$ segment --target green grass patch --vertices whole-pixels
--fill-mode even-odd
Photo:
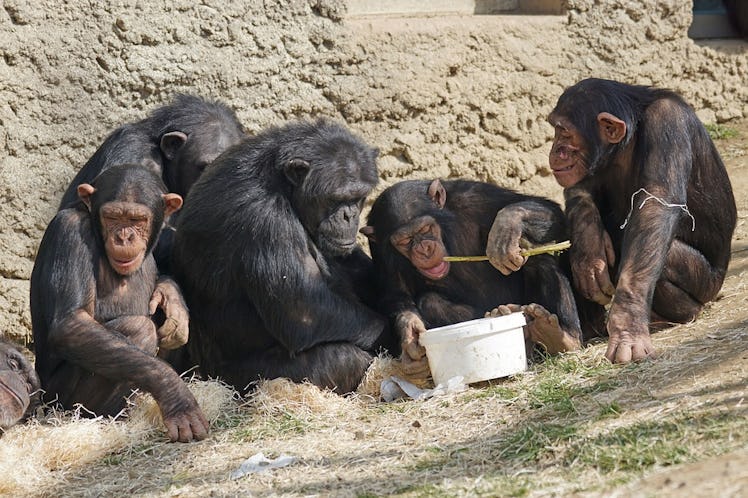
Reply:
[[[237,442],[254,441],[267,438],[283,438],[305,434],[310,430],[315,428],[311,427],[309,423],[290,412],[282,411],[270,417],[263,417],[258,425],[257,420],[252,420],[245,426],[238,428],[236,435]]]
[[[723,125],[714,123],[705,125],[705,129],[706,128],[710,136],[714,140],[727,139],[736,137],[738,134],[737,130],[733,128]]]
[[[578,426],[571,424],[561,424],[553,423],[537,424],[531,423],[510,432],[507,437],[498,447],[497,458],[519,462],[536,462],[548,456],[552,456],[556,451],[578,435]]]
[[[689,461],[701,455],[704,448],[710,447],[710,443],[731,442],[730,447],[716,448],[715,452],[720,453],[738,447],[747,440],[748,423],[745,419],[739,420],[732,414],[702,414],[697,417],[686,415],[664,420],[648,420],[624,427],[619,427],[593,438],[586,438],[573,443],[566,453],[565,465],[580,463],[597,469],[602,472],[639,472],[656,465],[661,466],[673,465]]]

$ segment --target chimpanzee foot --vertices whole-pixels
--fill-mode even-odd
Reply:
[[[534,343],[542,345],[549,354],[554,354],[562,352],[580,349],[581,345],[579,339],[575,338],[560,326],[558,318],[556,314],[551,313],[542,306],[534,303],[528,305],[522,306],[522,310],[525,314],[527,321],[527,336]]]

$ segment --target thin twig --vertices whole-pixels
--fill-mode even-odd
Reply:
[[[556,254],[568,249],[571,245],[570,241],[567,240],[559,243],[536,247],[528,249],[522,250],[520,254],[523,256],[528,257],[536,255],[549,253]],[[482,255],[480,256],[447,256],[443,258],[444,261],[451,262],[472,262],[487,261],[489,256]]]

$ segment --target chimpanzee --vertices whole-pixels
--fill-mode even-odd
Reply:
[[[32,364],[21,352],[8,341],[0,336],[0,432],[5,429],[15,424],[24,417],[33,406],[39,386],[39,380]]]
[[[563,213],[558,204],[547,199],[525,195],[487,183],[465,180],[442,180],[403,180],[387,188],[374,202],[368,218],[368,225],[360,230],[369,238],[374,266],[380,282],[381,308],[390,318],[401,340],[403,364],[406,370],[421,372],[425,352],[418,342],[419,334],[430,328],[482,317],[491,309],[494,315],[523,310],[528,318],[528,337],[531,342],[543,344],[551,354],[581,347],[581,332],[571,285],[553,255],[540,255],[527,258],[520,254],[520,246],[543,244],[566,237]],[[444,256],[463,256],[487,254],[492,262],[446,262]]]
[[[316,385],[343,394],[354,390],[372,359],[371,353],[389,337],[385,319],[366,305],[373,296],[371,262],[356,242],[359,217],[364,200],[378,180],[376,161],[377,151],[331,120],[294,122],[267,130],[222,154],[194,185],[176,230],[173,256],[174,274],[183,290],[191,315],[189,352],[205,375],[220,377],[242,391],[258,380],[285,377],[297,382],[307,380]]]
[[[89,183],[101,172],[119,164],[142,164],[161,176],[170,192],[179,194],[184,199],[189,189],[208,164],[226,149],[240,141],[244,136],[243,128],[235,114],[229,107],[219,101],[209,101],[197,96],[178,94],[170,104],[155,109],[143,120],[122,125],[109,135],[98,149],[77,174],[66,190],[58,209],[62,209],[79,202],[78,185]],[[180,290],[171,278],[170,257],[173,240],[173,226],[180,212],[172,214],[169,225],[163,230],[153,251],[161,277],[156,288],[154,310],[157,323],[173,327],[180,342],[186,342],[188,335],[188,312],[179,305],[182,301]],[[184,351],[161,350],[160,355],[167,357],[172,364],[180,368],[185,367]]]
[[[603,312],[602,305],[610,303],[606,326],[609,339],[606,357],[613,362],[624,363],[655,355],[649,333],[650,320],[684,323],[696,318],[704,304],[714,299],[722,285],[729,260],[731,238],[736,222],[736,207],[728,175],[713,142],[690,106],[677,94],[669,90],[599,79],[586,79],[565,90],[548,119],[555,129],[555,136],[549,158],[550,166],[558,183],[563,187],[572,245],[570,254],[574,283],[584,297],[597,304],[599,313]]]
[[[157,108],[146,118],[136,122],[124,124],[111,133],[76,175],[64,194],[58,209],[62,209],[78,201],[78,185],[90,182],[101,172],[118,164],[141,164],[152,169],[162,177],[169,191],[185,197],[189,189],[208,164],[227,148],[239,142],[244,136],[243,128],[233,111],[223,103],[216,101],[211,102],[197,96],[178,94],[170,104]]]
[[[80,403],[89,411],[99,415],[115,415],[125,407],[126,398],[134,387],[150,392],[158,404],[171,440],[187,441],[206,437],[208,425],[192,394],[175,371],[155,356],[158,347],[167,347],[173,339],[171,330],[157,329],[150,317],[158,273],[151,251],[168,216],[181,207],[182,199],[178,194],[168,193],[160,177],[152,170],[140,165],[118,165],[106,169],[90,183],[81,184],[77,189],[82,202],[58,212],[49,225],[40,244],[31,279],[31,316],[36,355],[36,365],[46,402],[58,401],[67,410]]]
[[[168,190],[185,198],[191,186],[207,166],[223,151],[240,141],[245,136],[243,128],[235,114],[229,107],[219,101],[209,101],[197,96],[178,94],[170,104],[157,108],[147,117],[140,121],[123,125],[110,134],[99,148],[77,174],[63,196],[59,210],[78,200],[77,187],[83,183],[88,183],[102,171],[118,164],[142,164],[151,168],[163,178]],[[164,230],[153,252],[160,272],[165,275],[170,274],[170,259],[173,231],[171,226]],[[160,285],[164,292],[177,292],[167,285]],[[175,224],[178,213],[174,214],[169,224]],[[163,284],[171,284],[165,280]]]

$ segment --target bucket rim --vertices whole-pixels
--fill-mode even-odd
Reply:
[[[481,318],[429,329],[419,336],[419,341],[421,345],[426,346],[451,340],[466,338],[477,338],[492,334],[504,332],[523,327],[527,324],[524,314],[522,311],[496,317]],[[502,322],[500,328],[488,326],[485,330],[479,331],[471,330],[479,323],[488,323],[486,322],[498,321]]]

